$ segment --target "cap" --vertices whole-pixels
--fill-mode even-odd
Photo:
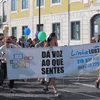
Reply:
[[[92,40],[96,39],[94,38],[96,37],[92,37]]]

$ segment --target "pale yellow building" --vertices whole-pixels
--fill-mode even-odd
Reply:
[[[56,32],[57,34],[58,41],[59,45],[74,45],[85,44],[90,43],[92,37],[95,36],[97,39],[97,35],[99,35],[100,33],[100,0],[41,0],[41,26],[40,30],[46,32],[47,36],[52,32]],[[8,10],[9,12],[7,19],[7,20],[9,24],[9,35],[14,35],[18,37],[19,39],[24,33],[24,29],[27,27],[31,29],[31,33],[28,37],[32,38],[32,40],[35,36],[35,34],[38,30],[39,18],[39,0],[9,0],[8,3],[8,8],[11,10]]]

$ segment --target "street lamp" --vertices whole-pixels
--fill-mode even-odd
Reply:
[[[40,7],[41,1],[39,0],[39,30],[38,30],[40,33]]]
[[[68,0],[68,47],[70,43],[70,35],[71,37],[70,32],[71,32],[70,29],[71,31],[70,24],[70,0]]]

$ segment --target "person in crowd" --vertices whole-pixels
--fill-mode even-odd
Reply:
[[[15,39],[15,43],[17,43],[17,37],[13,38]]]
[[[41,41],[34,46],[37,48],[44,47],[44,43],[46,40],[42,42]]]
[[[22,36],[22,39],[24,43],[24,48],[29,48],[29,43],[27,42],[27,38],[26,40],[24,36]]]
[[[29,48],[32,43],[32,41],[30,37],[27,41],[29,44]]]
[[[61,93],[57,91],[56,85],[55,81],[57,80],[54,78],[46,78],[45,81],[46,79],[46,83],[44,88],[43,89],[47,94],[49,92],[48,87],[48,86],[50,83],[50,81],[54,90],[54,95],[57,96],[61,95]],[[55,41],[57,40],[57,38],[56,33],[51,33],[47,40],[47,42],[46,42],[44,47],[51,47],[51,48],[58,45]]]
[[[11,44],[15,45],[19,48],[23,48],[17,43],[17,38],[14,36],[10,36],[11,40],[12,38],[12,43]]]
[[[0,48],[3,44],[4,46],[4,40],[3,42],[4,36],[1,32],[0,34]]]
[[[35,46],[33,42],[33,40],[31,44],[30,43],[30,48],[36,47]]]
[[[99,43],[100,41],[100,35],[97,36],[98,38],[97,42]]]
[[[32,44],[31,43],[30,48],[35,47],[35,45],[40,41],[38,39],[34,38]]]
[[[39,40],[35,38],[34,40],[33,38],[33,44],[35,45],[40,42]]]
[[[96,38],[94,37],[92,37],[92,39],[91,43],[96,43]]]
[[[23,37],[22,35],[21,38],[24,42],[25,38],[24,35]]]
[[[21,46],[21,48],[25,48],[25,44],[24,44],[25,41],[24,41],[24,37],[23,36],[21,38],[19,38],[18,45]],[[24,82],[27,82],[27,79],[23,79]],[[20,48],[20,47],[19,47]]]
[[[0,88],[3,88],[2,83],[3,83],[4,71],[2,68],[2,63],[0,58]],[[3,42],[4,36],[1,32],[0,34],[0,47],[4,45],[4,40]],[[3,56],[3,52],[1,50],[0,55],[1,58]]]
[[[15,41],[16,37],[14,36],[10,36],[10,37],[12,40],[12,44],[15,44],[16,46],[16,39]]]
[[[25,47],[24,42],[25,41],[21,38],[19,38],[18,45],[20,45],[23,49]]]
[[[24,48],[29,48],[29,43],[27,42],[27,38],[26,40],[22,35],[22,39],[24,43]],[[27,79],[23,79],[24,82],[27,82]]]
[[[15,45],[10,44],[12,43],[12,39],[10,37],[6,37],[6,42],[5,40],[6,43],[7,44],[0,47],[0,51],[4,52],[3,53],[3,57],[0,58],[1,61],[2,59],[2,65],[4,72],[4,77],[2,83],[1,81],[2,85],[1,83],[0,86],[2,86],[3,82],[7,75],[7,71],[6,58],[6,48],[17,48],[17,46]],[[9,87],[10,87],[10,91],[11,93],[15,91],[13,91],[14,84],[14,80],[10,80]],[[9,66],[8,65],[8,67],[9,67]]]
[[[3,88],[2,83],[3,83],[4,75],[4,70],[2,68],[2,63],[0,58],[0,88]]]
[[[99,77],[96,81],[96,85],[95,85],[97,89],[99,89],[99,85],[100,77],[100,68],[99,70]],[[98,35],[97,37],[98,39],[97,41],[99,44],[100,40],[100,35]]]
[[[34,46],[37,48],[45,47],[44,46],[44,44],[46,40],[42,42],[41,41]],[[38,81],[42,83],[40,84],[45,84],[45,80],[42,78],[38,78]]]
[[[99,87],[100,75],[99,77],[96,81],[96,85],[95,85],[98,90],[99,88]]]
[[[29,42],[28,44],[27,40],[25,40],[24,43],[25,48],[29,48]]]

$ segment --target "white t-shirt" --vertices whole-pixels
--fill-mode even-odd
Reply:
[[[28,48],[29,46],[29,44],[26,40],[24,43],[25,48]]]
[[[2,57],[6,58],[6,52],[5,54],[6,50],[6,49],[5,45],[4,45],[0,47],[0,57]],[[11,44],[10,43],[9,48],[17,48],[19,47],[13,44]],[[2,63],[7,63],[4,61],[2,61]]]

